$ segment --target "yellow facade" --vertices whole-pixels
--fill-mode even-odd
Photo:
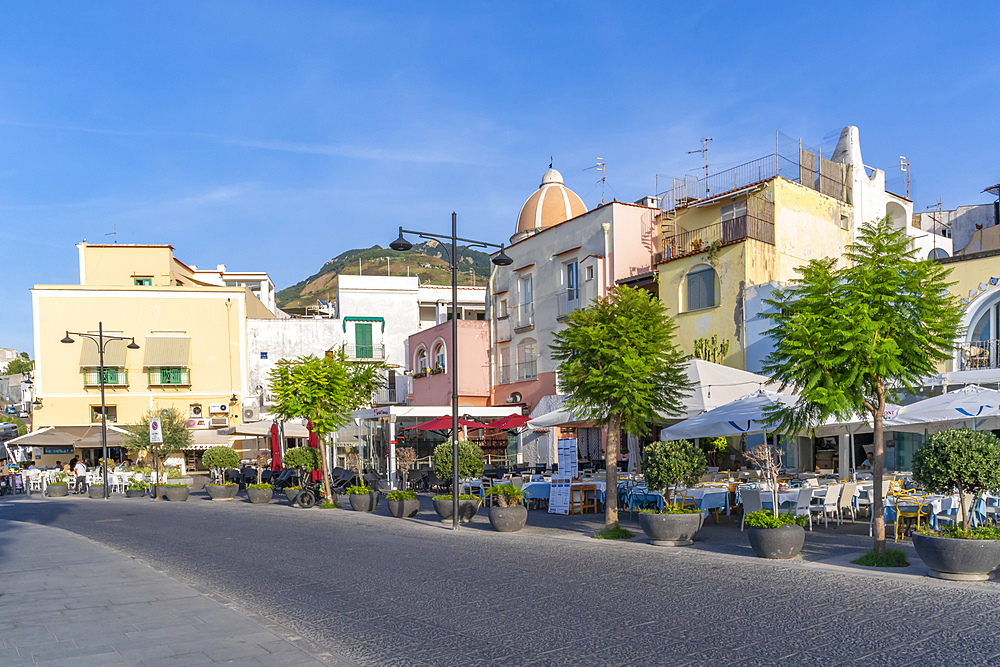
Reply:
[[[707,231],[721,224],[724,208],[747,200],[748,192],[720,198],[707,204],[678,209],[675,221],[676,235],[661,237],[661,248],[677,247],[681,256],[658,265],[660,299],[677,324],[676,341],[686,353],[693,354],[695,339],[717,337],[730,343],[724,362],[727,366],[758,371],[766,324],[757,316],[764,307],[761,302],[775,286],[787,285],[797,275],[795,269],[813,259],[842,256],[851,241],[854,222],[852,206],[779,176],[758,186],[750,195],[759,202],[768,201],[767,217],[773,220],[773,232],[762,223],[753,234],[713,235]],[[687,299],[689,275],[708,268],[715,272],[715,303],[695,309]],[[699,247],[691,245],[693,239],[701,239],[701,252],[691,252]],[[707,248],[716,236],[721,236],[714,251]]]

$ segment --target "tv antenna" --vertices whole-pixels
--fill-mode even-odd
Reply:
[[[113,232],[109,233],[106,233],[105,236],[109,236],[109,235],[114,237],[114,243],[117,244],[117,240],[116,223],[115,223],[113,227]]]
[[[598,182],[601,184],[602,190],[602,204],[604,204],[605,200],[606,164],[602,157],[598,157],[596,165],[582,170],[585,171],[595,169],[603,174]]]
[[[910,163],[905,156],[900,156],[900,162],[899,167],[901,172],[905,174],[907,198],[910,199],[910,175],[909,171]]]
[[[945,226],[939,222],[943,207],[941,197],[939,196],[938,201],[934,204],[925,209],[932,221],[933,248],[936,250],[936,241],[938,226],[940,223],[943,233]]]
[[[704,138],[701,140],[702,146],[700,149],[686,152],[689,154],[701,153],[704,159],[704,171],[706,182],[709,175],[709,158],[708,160],[709,143],[714,139],[710,138]]]

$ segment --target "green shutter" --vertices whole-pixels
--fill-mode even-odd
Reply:
[[[356,353],[355,357],[361,359],[361,358],[368,359],[373,358],[374,352],[372,342],[372,327],[371,323],[355,323],[355,341]]]

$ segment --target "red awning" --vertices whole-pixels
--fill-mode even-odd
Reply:
[[[443,430],[450,430],[453,425],[453,418],[450,416],[443,416],[403,430],[412,430],[416,429],[428,431]],[[459,418],[458,422],[460,426],[465,426],[469,428],[476,429],[484,428],[483,424]]]
[[[530,419],[528,416],[516,413],[495,421],[494,421],[486,425],[486,429],[497,430],[505,430],[519,428],[525,426]]]

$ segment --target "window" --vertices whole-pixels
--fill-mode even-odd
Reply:
[[[117,409],[116,405],[106,405],[106,421],[110,423],[117,423]],[[101,409],[101,405],[91,405],[91,419],[92,423],[100,423],[102,419]]]
[[[498,377],[500,384],[505,384],[510,383],[511,379],[510,358],[510,347],[500,348],[500,358],[498,372]]]
[[[527,339],[518,345],[517,372],[517,380],[533,379],[537,377],[537,342],[531,339]]]
[[[745,199],[721,205],[721,221],[724,222],[731,221],[746,216],[747,212],[747,203]]]
[[[152,286],[152,281],[151,277],[134,277],[134,286]]]
[[[190,372],[188,368],[184,367],[156,367],[148,369],[148,384],[155,386],[168,386],[172,385],[177,386],[190,385]]]
[[[503,298],[498,300],[497,309],[497,317],[499,318],[508,317],[508,312],[507,299]]]
[[[427,350],[424,348],[420,348],[417,353],[414,368],[415,375],[421,376],[426,375],[428,368],[428,361]]]
[[[692,311],[716,306],[716,292],[715,285],[716,275],[714,269],[706,265],[699,265],[687,275],[687,295],[686,311]]]
[[[565,265],[567,296],[567,300],[572,302],[578,300],[579,296],[579,287],[578,262],[574,260]]]
[[[127,385],[127,369],[120,367],[105,367],[104,372],[104,384],[107,386],[120,386]],[[84,386],[100,386],[101,382],[101,374],[99,368],[88,367],[84,369]]]
[[[521,303],[519,304],[518,323],[519,326],[533,325],[533,285],[531,275],[520,279],[520,291]]]
[[[590,281],[594,279],[594,266],[587,266],[585,270],[585,280]]]
[[[446,349],[444,343],[439,343],[435,348],[433,358],[434,362],[434,366],[433,370],[438,373],[442,372],[446,369],[446,365],[445,361],[446,357]]]

